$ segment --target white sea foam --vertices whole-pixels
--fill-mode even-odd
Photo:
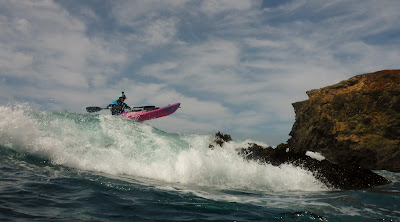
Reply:
[[[319,161],[321,161],[325,159],[325,157],[321,154],[317,152],[307,151],[306,154],[308,156]]]
[[[127,175],[153,179],[165,182],[226,189],[247,189],[265,191],[318,191],[329,189],[313,177],[312,173],[298,167],[286,164],[278,167],[267,164],[261,164],[251,161],[247,161],[237,154],[236,148],[241,147],[243,143],[230,142],[223,147],[207,148],[213,139],[212,135],[183,135],[167,133],[142,123],[136,123],[126,119],[108,115],[73,114],[64,112],[43,112],[32,115],[20,107],[0,107],[0,141],[1,145],[11,144],[12,149],[49,159],[52,163],[87,171],[101,172],[116,175]]]

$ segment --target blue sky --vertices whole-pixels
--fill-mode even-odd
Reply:
[[[16,1],[10,0],[0,0],[0,106],[15,102],[26,102],[46,110],[67,110],[71,112],[84,113],[87,106],[105,106],[124,90],[128,98],[126,102],[130,105],[155,105],[160,106],[181,102],[183,107],[169,117],[153,120],[149,124],[169,132],[194,133],[214,133],[219,131],[233,135],[237,139],[251,139],[265,142],[271,145],[287,141],[295,116],[291,103],[307,99],[305,91],[334,84],[358,74],[387,69],[398,69],[400,58],[400,0],[333,0],[329,1],[313,0],[274,0],[270,1],[246,0],[162,0],[122,1],[83,0],[79,1],[55,0]]]

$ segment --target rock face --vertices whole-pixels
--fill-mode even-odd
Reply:
[[[284,163],[289,163],[303,168],[312,172],[317,179],[329,186],[341,189],[361,189],[389,183],[390,181],[370,170],[384,170],[400,172],[400,70],[386,70],[373,73],[359,75],[331,86],[313,90],[307,92],[310,99],[292,104],[296,114],[296,120],[290,133],[291,137],[286,144],[280,144],[277,148],[263,147],[254,143],[250,143],[248,148],[238,149],[238,154],[250,161],[257,161],[261,164],[267,163],[278,166]],[[214,143],[210,145],[211,150],[233,139],[228,135],[217,132]],[[321,153],[326,159],[322,160],[316,160],[306,155],[307,150]]]
[[[289,147],[293,147],[295,152],[315,151],[320,153],[330,161],[342,166],[349,165],[358,165],[364,168],[400,172],[400,70],[386,70],[373,73],[359,75],[331,86],[313,90],[307,92],[309,99],[305,101],[299,102],[293,104],[296,115],[296,120],[290,133],[291,137],[288,141]]]
[[[248,148],[241,148],[237,150],[239,155],[241,155],[246,159],[250,161],[256,161],[261,164],[268,163],[277,166],[287,163],[300,167],[313,173],[316,178],[328,186],[338,189],[362,189],[385,184],[391,182],[370,170],[355,166],[342,166],[332,163],[327,160],[317,160],[305,155],[305,152],[299,152],[292,149],[286,144],[281,144],[276,148],[260,146],[254,143],[250,143]],[[229,135],[218,132],[215,136],[215,140],[209,147],[213,149],[216,148],[216,145],[223,146],[224,143],[232,140]]]

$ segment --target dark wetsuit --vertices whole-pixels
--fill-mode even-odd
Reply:
[[[111,111],[112,115],[117,115],[122,113],[125,112],[125,109],[129,109],[130,108],[127,104],[123,102],[120,99],[116,100],[115,100],[111,102],[108,106],[109,109],[111,106]]]

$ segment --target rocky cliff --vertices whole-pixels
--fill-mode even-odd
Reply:
[[[260,164],[271,164],[275,166],[279,166],[282,164],[291,164],[309,171],[313,174],[315,178],[330,187],[338,189],[363,189],[386,184],[391,182],[389,180],[369,170],[353,165],[342,166],[331,162],[325,159],[318,160],[311,157],[305,152],[293,151],[295,150],[287,145],[289,144],[279,144],[276,148],[270,147],[264,147],[254,143],[249,143],[247,148],[237,148],[238,154],[248,161],[255,161]],[[209,147],[212,149],[224,147],[224,143],[232,141],[231,136],[219,132],[215,134],[215,140]]]
[[[364,168],[400,172],[400,70],[385,70],[372,73],[359,75],[331,86],[313,90],[307,92],[309,99],[305,101],[299,102],[293,104],[296,115],[296,119],[291,132],[291,137],[288,141],[289,147],[293,147],[297,152],[312,151],[319,152],[329,160],[340,165],[358,165]]]

